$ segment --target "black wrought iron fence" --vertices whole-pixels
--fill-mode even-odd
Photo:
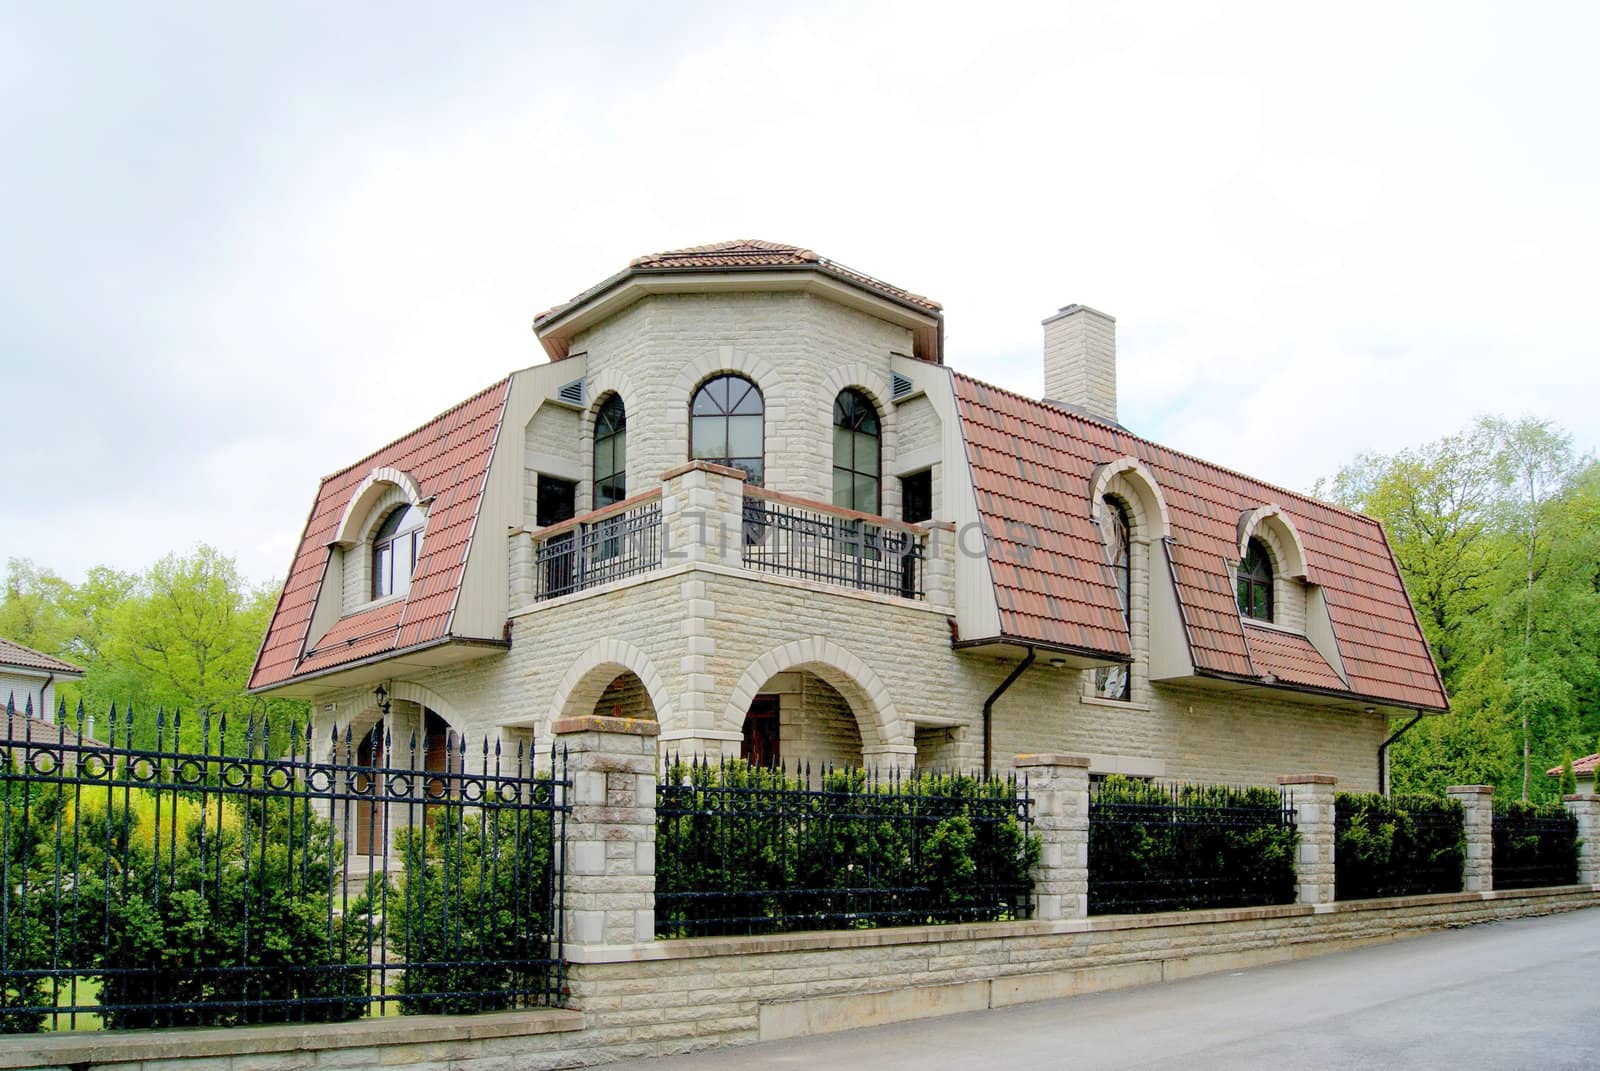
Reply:
[[[1089,913],[1094,914],[1134,913],[1291,903],[1295,896],[1294,854],[1298,836],[1292,798],[1285,789],[1154,783],[1128,778],[1113,777],[1091,783],[1089,813]]]
[[[824,512],[747,494],[743,506],[744,542],[743,563],[760,571],[912,599],[924,598],[924,537],[912,530]]]
[[[1426,796],[1341,793],[1335,799],[1335,897],[1340,901],[1461,891],[1466,847],[1463,806],[1457,801]]]
[[[1040,846],[1031,832],[1030,802],[1023,782],[941,774],[880,779],[856,768],[767,768],[736,761],[671,763],[659,782],[657,795],[656,930],[661,937],[744,934],[1028,918],[1033,910],[1030,871]]]
[[[1499,890],[1576,884],[1578,876],[1578,819],[1558,803],[1538,805],[1515,802],[1496,802],[1494,809],[1492,828],[1493,854],[1493,887]]]
[[[293,725],[281,734],[265,721],[231,731],[224,720],[157,715],[136,734],[131,712],[112,712],[105,744],[67,727],[64,712],[55,726],[12,717],[0,747],[0,1032],[337,1020],[396,1013],[459,1012],[559,1003],[562,987],[560,878],[567,804],[565,756],[456,743],[451,753],[415,736],[398,743],[380,731],[312,739],[309,726]]]
[[[663,562],[663,550],[660,500],[656,498],[594,521],[586,521],[544,538],[535,545],[535,598],[539,602],[657,569]]]

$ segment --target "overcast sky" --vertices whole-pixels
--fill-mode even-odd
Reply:
[[[1042,392],[1040,319],[1069,301],[1094,305],[1118,317],[1121,417],[1133,431],[1300,490],[1363,450],[1394,450],[1458,429],[1479,413],[1534,414],[1564,424],[1583,451],[1600,445],[1600,136],[1600,6],[1539,4],[1204,5],[804,4],[784,14],[765,5],[303,4],[32,4],[0,0],[0,558],[22,556],[74,578],[96,562],[133,570],[203,540],[234,554],[253,581],[281,580],[319,479],[514,369],[541,361],[530,318],[647,252],[742,236],[794,242],[945,303],[949,364],[1028,395]]]

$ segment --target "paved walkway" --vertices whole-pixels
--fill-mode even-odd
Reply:
[[[934,1068],[973,1068],[997,1071],[1113,1068],[1200,1071],[1247,1068],[1320,1071],[1400,1069],[1600,1069],[1600,908],[1562,915],[1482,925],[1298,962],[1143,988],[685,1056],[607,1065],[620,1071],[716,1071],[805,1068],[809,1071],[927,1071]]]

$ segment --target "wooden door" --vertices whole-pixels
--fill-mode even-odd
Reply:
[[[754,765],[772,767],[780,762],[780,734],[779,701],[777,695],[757,695],[752,701],[744,722],[741,758]]]
[[[358,793],[373,792],[376,797],[382,797],[383,789],[380,773],[372,772],[385,765],[384,728],[380,720],[361,740],[356,751],[356,765],[358,769],[352,776],[353,789]],[[359,797],[355,804],[354,813],[356,854],[370,856],[383,854],[386,838],[387,808],[380,800]]]

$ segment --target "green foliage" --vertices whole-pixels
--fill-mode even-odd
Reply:
[[[53,900],[40,892],[51,887],[48,846],[52,841],[59,796],[30,790],[21,784],[6,783],[3,790],[8,819],[0,831],[5,871],[9,886],[7,909],[4,916],[5,972],[0,975],[0,1034],[35,1032],[41,1028],[46,1013],[24,1009],[46,1007],[50,1002],[49,980],[21,973],[49,969],[56,946],[52,936]]]
[[[1560,780],[1560,792],[1563,796],[1576,794],[1578,790],[1576,775],[1573,768],[1573,759],[1569,750],[1565,755]]]
[[[431,965],[407,967],[397,986],[405,1014],[461,1013],[512,1007],[519,993],[541,986],[553,921],[547,913],[552,837],[548,822],[507,810],[465,812],[454,808],[428,817],[422,826],[398,833],[398,850],[405,868],[397,890],[374,890],[372,907],[382,909],[387,941],[409,961]]]
[[[1393,785],[1401,792],[1436,794],[1449,784],[1492,783],[1503,801],[1524,793],[1524,745],[1528,749],[1526,791],[1533,800],[1556,798],[1561,784],[1545,774],[1569,750],[1582,755],[1600,727],[1600,463],[1574,455],[1569,436],[1546,421],[1484,418],[1462,433],[1391,455],[1362,455],[1317,490],[1382,520],[1451,697],[1451,712],[1424,721],[1392,750]]]
[[[268,718],[281,736],[292,720],[304,721],[307,707],[298,701],[246,696],[248,676],[277,598],[277,589],[252,589],[239,574],[234,560],[203,544],[184,556],[169,554],[138,575],[98,567],[90,569],[81,583],[73,584],[27,560],[10,559],[0,594],[0,634],[85,667],[83,682],[63,682],[57,690],[69,706],[80,699],[98,717],[115,704],[124,711],[133,708],[132,743],[143,748],[154,746],[156,709],[188,711],[182,745],[198,750],[202,711],[229,716],[230,730],[222,748],[232,754],[242,751],[244,725]],[[102,719],[96,733],[103,737],[111,728]],[[119,744],[128,726],[118,721]]]
[[[1579,845],[1577,819],[1559,802],[1535,803],[1509,802],[1496,804],[1493,825],[1493,881],[1496,890],[1573,884],[1577,881]]]
[[[153,850],[140,848],[137,828],[153,809],[150,800],[128,807],[118,796],[102,815],[85,815],[81,929],[106,936],[98,957],[104,1022],[109,1027],[144,1027],[158,1025],[216,1025],[295,1020],[334,1021],[359,1017],[365,1010],[366,933],[331,912],[330,895],[343,859],[326,823],[291,811],[287,798],[270,798],[241,811],[231,803],[192,808],[153,833]],[[248,1001],[284,1001],[281,1007],[247,1008]],[[172,1004],[200,1004],[206,1007],[170,1010]],[[141,967],[138,973],[120,974],[116,968]]]
[[[1094,792],[1089,833],[1089,913],[1131,913],[1216,907],[1290,903],[1295,895],[1294,854],[1299,832],[1281,822],[1285,802],[1277,789],[1197,785],[1163,785],[1119,776],[1109,778]]]
[[[1339,793],[1336,797],[1336,898],[1342,900],[1461,891],[1465,856],[1464,809],[1458,801],[1422,796]]]
[[[666,936],[715,933],[746,933],[964,921],[1020,916],[1039,848],[1039,838],[1027,836],[1017,816],[1010,783],[949,774],[922,774],[899,782],[874,782],[858,769],[825,772],[818,791],[778,770],[730,762],[719,765],[674,765],[667,775],[658,812],[656,875],[658,932]]]

